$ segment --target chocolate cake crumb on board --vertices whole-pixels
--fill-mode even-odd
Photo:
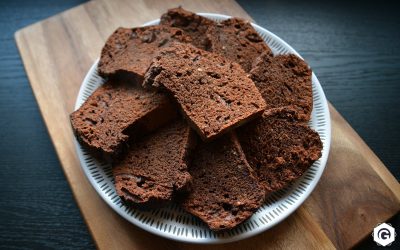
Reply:
[[[195,144],[195,135],[186,123],[178,120],[137,141],[131,145],[127,153],[124,158],[113,166],[113,172],[116,191],[121,198],[128,203],[140,208],[150,208],[155,206],[159,206],[171,200],[177,191],[183,191],[188,189],[190,183],[191,177],[187,170],[187,166],[190,154]]]
[[[206,32],[209,26],[214,25],[215,22],[207,18],[203,17],[179,7],[177,8],[169,9],[168,12],[162,15],[160,20],[160,24],[179,28],[184,30],[185,34],[189,35],[192,39],[192,44],[197,47],[201,49],[208,50],[206,49],[210,46],[206,37]]]
[[[257,59],[253,68],[250,73],[250,76],[261,93],[267,104],[267,109],[273,109],[285,107],[292,107],[296,112],[297,119],[306,122],[310,120],[313,106],[312,79],[312,72],[308,65],[301,59],[294,54],[272,56],[267,53],[265,53]]]
[[[270,113],[266,116],[251,122],[242,127],[237,130],[238,137],[249,164],[256,172],[261,184],[263,185],[267,193],[279,190],[283,188],[293,181],[301,177],[308,168],[317,160],[321,157],[321,151],[323,146],[318,133],[301,123],[296,121],[296,116],[292,109],[281,109]]]
[[[247,162],[234,133],[230,133],[209,143],[203,143],[199,145],[193,154],[193,159],[189,171],[192,176],[192,191],[182,200],[181,204],[184,209],[203,220],[211,229],[217,231],[231,229],[247,219],[263,204],[265,197],[265,192],[255,176],[255,174]]]
[[[147,72],[143,83],[145,87],[152,87],[164,89],[172,94],[179,104],[190,124],[200,135],[203,140],[209,140],[238,126],[261,114],[265,108],[265,102],[255,85],[238,64],[225,59],[219,55],[195,48],[189,44],[174,44],[169,47],[162,50],[154,59]]]
[[[189,42],[192,40],[179,29],[170,27],[156,25],[130,29],[126,28],[118,28],[108,39],[102,50],[100,60],[98,66],[99,74],[105,77],[129,77],[141,81],[155,53],[161,48],[168,46],[172,41],[183,42]]]
[[[78,140],[97,155],[106,157],[115,156],[119,154],[130,137],[147,133],[165,124],[175,118],[177,114],[175,105],[168,98],[165,94],[152,91],[147,91],[141,88],[125,82],[120,82],[108,81],[98,88],[84,103],[81,107],[70,115],[71,122],[73,130]]]
[[[253,27],[249,21],[237,18],[231,18],[214,25],[210,26],[207,32],[207,37],[210,42],[210,51],[220,54],[225,57],[240,64],[245,71],[249,72],[255,59],[263,53],[267,53],[272,55],[272,51]]]

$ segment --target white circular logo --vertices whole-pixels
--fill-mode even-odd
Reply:
[[[380,224],[378,224],[374,229],[372,235],[374,240],[378,245],[383,246],[390,246],[393,241],[394,243],[396,235],[395,229],[390,225],[392,224],[382,223]]]

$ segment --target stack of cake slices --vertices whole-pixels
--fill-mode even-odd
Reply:
[[[116,191],[123,201],[129,205],[142,209],[153,209],[173,201],[203,221],[213,230],[229,230],[246,220],[260,207],[271,193],[281,189],[300,177],[321,155],[322,143],[318,134],[306,125],[310,119],[313,105],[311,70],[303,60],[294,55],[275,55],[249,22],[238,18],[232,18],[219,23],[180,8],[175,8],[162,15],[159,25],[135,28],[118,28],[108,39],[102,50],[97,72],[107,80],[70,117],[73,130],[80,143],[96,157],[106,159],[112,163]]]

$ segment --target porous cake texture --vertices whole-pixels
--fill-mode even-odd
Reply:
[[[147,91],[137,86],[124,82],[108,81],[101,86],[83,103],[81,107],[70,115],[71,122],[73,130],[78,140],[98,156],[107,158],[117,156],[124,149],[129,138],[146,134],[158,128],[172,120],[177,116],[176,106],[171,101],[164,93],[158,93],[154,91]]]
[[[178,44],[176,43],[167,48],[163,49],[153,60],[145,76],[144,87],[162,89],[170,93],[177,101],[192,127],[196,130],[203,140],[209,140],[230,130],[245,123],[263,112],[266,106],[265,102],[258,90],[252,81],[237,63],[229,61],[217,54],[198,49],[189,44]]]
[[[263,188],[259,183],[254,172],[247,162],[240,145],[234,133],[229,133],[209,143],[201,143],[195,151],[193,155],[193,160],[188,172],[192,175],[192,191],[182,200],[181,204],[187,211],[203,220],[211,229],[217,231],[231,229],[247,219],[263,204],[265,197],[265,192]]]
[[[142,81],[145,73],[152,59],[157,51],[161,48],[169,46],[171,42],[190,42],[191,38],[185,35],[182,30],[175,28],[164,26],[156,25],[154,26],[150,26],[134,28],[118,28],[108,39],[102,50],[98,68],[99,74],[105,77],[123,78],[126,80],[130,79],[138,81]]]
[[[190,186],[191,177],[187,169],[190,154],[195,144],[195,136],[190,128],[182,121],[178,120],[137,141],[131,145],[125,157],[120,161],[114,164],[113,168],[113,172],[116,190],[119,196],[126,202],[140,208],[149,208],[162,205],[171,200],[177,192],[187,191]]]

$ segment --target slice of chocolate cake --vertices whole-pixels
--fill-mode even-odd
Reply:
[[[165,25],[182,29],[188,35],[192,38],[192,44],[197,47],[201,49],[207,50],[208,46],[209,46],[208,41],[206,37],[206,32],[209,26],[215,24],[215,22],[211,20],[201,16],[195,14],[180,7],[171,9],[166,13],[161,16],[160,23],[161,25]]]
[[[249,164],[255,170],[260,181],[267,193],[281,189],[291,182],[301,177],[304,173],[315,161],[321,157],[321,151],[323,146],[318,133],[311,129],[307,126],[296,121],[295,112],[290,109],[281,109],[270,113],[266,116],[251,122],[242,127],[237,130],[238,137]]]
[[[162,88],[171,93],[178,102],[189,121],[191,126],[199,133],[203,140],[209,140],[227,131],[244,123],[263,112],[265,108],[265,102],[252,81],[238,64],[227,60],[219,55],[195,48],[189,44],[174,44],[160,51],[159,55],[155,57],[145,76],[144,87],[151,87]]]
[[[267,53],[265,53],[258,58],[251,72],[251,77],[267,103],[267,109],[272,109],[286,107],[294,108],[297,114],[297,119],[306,122],[310,120],[313,105],[312,82],[312,73],[310,68],[303,60],[296,56],[291,54],[287,55],[279,55],[274,57]]]
[[[207,37],[210,42],[210,51],[220,54],[225,57],[240,64],[245,71],[249,72],[255,59],[263,53],[267,53],[272,55],[272,51],[249,22],[238,18],[231,18],[212,26],[210,26],[207,32]]]
[[[98,153],[102,156],[108,157],[117,155],[122,150],[130,136],[148,133],[174,119],[177,114],[175,105],[167,98],[165,94],[145,90],[131,84],[108,81],[98,88],[85,102],[81,107],[70,115],[73,131],[80,142],[91,149],[93,153]]]
[[[105,77],[112,76],[122,77],[120,76],[135,78],[139,81],[143,81],[143,76],[147,69],[154,55],[160,48],[168,46],[172,41],[183,42],[190,42],[191,38],[183,34],[182,30],[170,27],[155,25],[157,26],[149,26],[130,29],[124,28],[118,28],[108,39],[102,50],[100,60],[98,66],[99,74]]]
[[[183,208],[189,212],[203,220],[211,229],[216,231],[229,229],[233,228],[247,219],[263,204],[265,197],[265,193],[255,176],[255,174],[247,162],[235,135],[230,133],[209,143],[203,143],[199,145],[193,154],[193,158],[192,163],[189,168],[189,172],[192,176],[192,190],[181,202]]]
[[[187,190],[191,177],[187,170],[188,158],[190,152],[194,146],[195,140],[195,135],[189,127],[182,121],[176,121],[139,140],[132,144],[124,158],[113,166],[113,171],[115,183],[115,187],[119,196],[128,203],[141,208],[150,208],[171,200],[176,191],[180,191]]]

